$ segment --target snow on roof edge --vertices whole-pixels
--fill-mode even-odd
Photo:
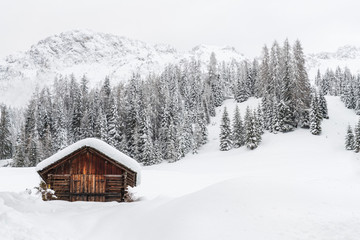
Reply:
[[[117,162],[123,165],[137,173],[136,186],[140,185],[141,181],[141,166],[137,161],[121,152],[108,144],[98,139],[94,138],[86,138],[75,143],[63,149],[46,159],[40,162],[36,167],[36,171],[38,172],[55,163],[77,150],[83,147],[91,147],[95,149]]]

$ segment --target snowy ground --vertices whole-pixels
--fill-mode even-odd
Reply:
[[[12,163],[12,159],[3,159],[5,160],[0,160],[0,167],[4,167],[8,166]]]
[[[219,124],[222,108],[218,110],[218,117],[213,120],[209,130],[210,142],[196,155],[190,155],[175,164],[163,164],[144,168],[142,174],[142,185],[134,190],[141,201],[130,203],[111,203],[65,202],[61,201],[43,202],[38,198],[25,193],[24,189],[34,187],[39,179],[34,169],[0,168],[0,239],[106,239],[209,239],[288,240],[297,239],[360,240],[360,155],[344,150],[344,137],[348,123],[354,125],[357,119],[353,111],[345,109],[338,98],[328,97],[330,120],[323,120],[323,132],[321,136],[313,136],[306,130],[299,129],[292,133],[272,135],[267,133],[263,137],[263,141],[258,149],[251,151],[244,148],[223,152],[218,151]],[[247,103],[257,107],[258,100],[252,99],[240,105],[243,117]],[[232,115],[235,104],[232,100],[227,100],[225,104]]]

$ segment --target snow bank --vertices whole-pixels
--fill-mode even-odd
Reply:
[[[10,165],[13,161],[13,159],[3,159],[5,160],[0,160],[0,167],[6,167]]]
[[[67,147],[48,158],[39,163],[36,167],[36,171],[40,171],[44,169],[54,163],[62,159],[77,150],[83,147],[91,147],[95,149],[117,162],[123,165],[136,172],[137,176],[136,185],[139,185],[141,181],[141,168],[138,162],[130,157],[119,151],[113,147],[102,141],[98,139],[94,138],[88,138],[79,141]]]
[[[98,239],[120,239],[135,240],[142,239],[201,240],[236,239],[256,240],[260,239],[273,240],[360,240],[360,155],[344,149],[344,138],[348,124],[355,125],[358,119],[353,110],[346,109],[338,97],[327,97],[330,119],[324,119],[322,123],[322,135],[314,136],[307,130],[301,129],[285,134],[280,133],[276,134],[264,133],[260,147],[253,151],[244,147],[226,152],[219,151],[219,127],[224,106],[226,106],[232,119],[236,103],[232,100],[226,100],[223,106],[216,109],[218,115],[211,120],[209,127],[209,142],[200,149],[198,154],[190,154],[180,161],[170,164],[164,163],[142,168],[144,184],[133,189],[141,201],[129,203],[108,203],[52,201],[44,202],[31,196],[15,192],[13,180],[19,188],[22,181],[23,189],[38,178],[34,168],[0,168],[0,239],[21,239],[34,240],[57,239],[87,240]],[[238,105],[243,117],[248,104],[252,109],[259,104],[259,100],[252,98]],[[8,194],[1,191],[13,191]]]

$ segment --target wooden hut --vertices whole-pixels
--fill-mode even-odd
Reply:
[[[140,184],[140,165],[133,159],[104,142],[100,140],[92,138],[88,138],[75,143],[39,163],[36,168],[37,171],[48,187],[54,190],[57,199],[71,201],[97,201],[101,202],[112,201],[124,201],[128,186],[134,187]]]

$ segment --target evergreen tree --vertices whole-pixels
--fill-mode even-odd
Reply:
[[[232,139],[234,148],[238,148],[244,145],[244,128],[240,113],[238,106],[236,106],[233,122],[232,135]]]
[[[329,118],[328,113],[327,103],[323,93],[320,90],[319,97],[319,108],[320,114],[322,118],[327,119]]]
[[[310,108],[311,94],[310,83],[308,77],[305,65],[305,59],[300,41],[296,39],[293,49],[293,66],[294,84],[295,90],[294,88],[295,106],[295,115],[299,116],[303,115],[303,112]]]
[[[223,90],[223,85],[221,81],[222,79],[218,73],[217,67],[217,63],[216,59],[215,54],[216,53],[212,52],[210,58],[210,62],[208,68],[208,83],[211,89],[211,94],[214,102],[214,106],[216,107],[221,106],[222,103],[224,99]]]
[[[360,124],[359,126],[360,122],[360,120],[359,118],[358,124],[355,126],[354,131],[355,135],[354,144],[354,150],[357,154],[360,150]]]
[[[232,147],[232,141],[230,121],[227,111],[227,110],[225,106],[223,113],[220,128],[220,150],[223,151],[227,151],[231,149]]]
[[[255,114],[257,122],[257,129],[260,135],[262,135],[264,132],[264,121],[262,109],[260,104],[256,110]]]
[[[118,149],[120,148],[121,142],[122,141],[121,136],[119,132],[118,113],[118,111],[116,103],[114,98],[111,94],[108,105],[109,108],[106,115],[107,123],[107,143],[113,146]]]
[[[279,108],[279,127],[282,132],[287,132],[291,131],[296,127],[295,118],[295,111],[293,91],[293,85],[291,61],[290,46],[287,39],[284,43],[282,52],[281,65],[281,77],[282,81]]]
[[[10,117],[7,109],[6,106],[1,106],[0,126],[0,159],[7,159],[12,157],[12,146],[10,129],[11,125],[10,121]]]
[[[259,71],[259,81],[262,83],[259,83],[259,88],[262,88],[262,96],[265,96],[272,93],[271,89],[270,89],[272,84],[271,83],[270,68],[269,63],[270,65],[269,52],[267,47],[266,44],[263,48],[262,55],[262,59]]]
[[[242,69],[238,70],[238,74],[237,79],[235,94],[235,100],[239,103],[246,101],[250,96],[249,89],[249,87],[251,80],[249,79],[248,72],[247,64],[245,62],[242,66]]]
[[[351,127],[349,124],[347,132],[345,139],[345,149],[348,150],[354,150],[354,135]]]
[[[278,107],[279,105],[276,100],[276,97],[274,97],[272,107],[271,124],[271,131],[272,133],[276,133],[276,132],[280,131],[279,113],[279,109]]]
[[[311,102],[310,119],[310,132],[314,135],[320,135],[321,131],[321,115],[319,109],[318,98],[316,92],[313,97]]]
[[[248,148],[252,150],[258,147],[259,143],[260,143],[261,139],[259,139],[260,136],[257,130],[256,121],[254,114],[252,114],[250,108],[248,107],[246,111],[245,120],[245,143],[247,147]]]
[[[79,86],[75,79],[76,78],[73,78],[70,83],[70,94],[72,102],[71,117],[70,134],[70,143],[78,142],[81,138],[81,122],[83,115],[82,102],[81,98],[81,94]]]
[[[268,94],[269,94],[271,98],[275,97],[278,102],[281,97],[281,64],[282,54],[281,49],[277,41],[274,41],[274,42],[271,48],[270,55],[270,60],[269,65],[270,71],[269,69],[270,75],[270,79],[268,84],[267,93]]]
[[[21,131],[18,133],[16,142],[15,147],[15,151],[13,159],[14,159],[14,167],[25,167],[30,165],[28,164],[30,163],[26,162],[25,153],[25,146],[24,137],[23,135],[24,131],[21,127]]]

